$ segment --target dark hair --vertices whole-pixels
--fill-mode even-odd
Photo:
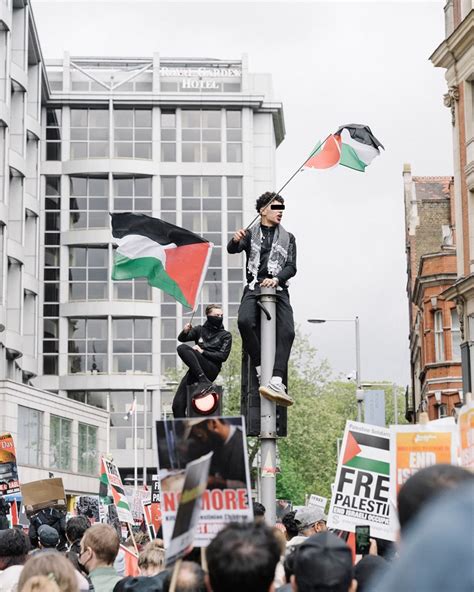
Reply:
[[[208,547],[207,556],[210,582],[213,592],[266,592],[270,587],[274,579],[275,569],[280,557],[280,551],[278,543],[271,529],[263,523],[231,523],[218,533]]]
[[[265,207],[271,200],[276,201],[284,205],[284,198],[276,193],[274,192],[266,192],[257,198],[256,203],[256,210],[260,213],[261,208]]]
[[[206,317],[213,309],[217,308],[222,310],[222,305],[213,303],[215,304],[208,304],[205,309],[205,311]]]
[[[80,515],[78,516],[74,516],[69,519],[66,525],[66,535],[69,541],[72,543],[81,540],[85,532],[91,525],[90,520],[86,516]]]
[[[192,561],[183,561],[179,569],[175,590],[175,592],[206,592],[205,578],[204,580],[205,573],[201,567],[196,563]],[[172,576],[172,570],[169,570],[163,582],[163,592],[168,592],[170,587]]]
[[[389,567],[389,563],[381,557],[376,555],[366,555],[357,563],[354,569],[354,577],[357,581],[357,592],[363,592],[369,590],[369,585],[373,583],[374,576],[380,574]]]
[[[265,516],[266,510],[265,506],[257,501],[253,501],[253,509],[254,517],[261,517]]]
[[[298,535],[298,525],[295,520],[296,510],[289,512],[280,520],[285,527],[287,535],[288,540],[290,540],[294,537]]]
[[[461,483],[474,479],[474,474],[460,467],[447,464],[437,464],[420,470],[409,478],[400,489],[398,496],[398,512],[401,532],[404,533],[407,527],[431,499],[446,490],[455,488]]]
[[[289,548],[283,562],[283,566],[285,575],[285,579],[288,584],[292,575],[294,575],[295,562],[296,554],[300,546],[296,545]]]
[[[0,530],[0,570],[4,570],[13,565],[21,565],[25,563],[28,553],[31,548],[29,538],[22,530],[15,528],[9,529]]]

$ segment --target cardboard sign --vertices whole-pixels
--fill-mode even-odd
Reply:
[[[5,495],[9,495],[20,491],[20,487],[18,477],[18,473],[15,448],[13,439],[10,433],[5,433],[0,435],[0,496]]]
[[[62,509],[66,509],[66,497],[63,482],[61,478],[50,478],[22,484],[20,486],[24,504],[27,515],[38,512],[42,509],[52,507]]]
[[[458,420],[460,443],[460,464],[465,468],[474,471],[474,401],[463,407],[460,412]]]
[[[392,499],[396,498],[401,487],[408,479],[420,469],[436,464],[457,464],[456,453],[456,425],[432,425],[428,423],[424,425],[391,425],[391,475]]]
[[[253,513],[251,503],[249,470],[244,424],[242,417],[212,417],[210,418],[196,418],[170,419],[156,422],[157,441],[163,536],[165,547],[169,546],[175,522],[187,464],[210,452],[214,453],[212,458],[207,486],[202,499],[203,508],[194,540],[194,546],[205,547],[228,522],[240,522],[253,520]]]
[[[324,513],[326,508],[327,502],[327,498],[313,494],[311,494],[308,501],[308,505],[313,506],[315,506],[321,508]]]
[[[116,507],[119,520],[133,525],[133,519],[128,500],[127,499],[124,488],[117,466],[109,460],[102,458],[103,468],[107,476],[108,482],[111,489],[113,499]]]
[[[195,460],[188,463],[186,467],[184,485],[181,494],[180,499],[170,543],[166,550],[166,559],[165,563],[167,567],[184,556],[188,550],[193,544],[196,528],[199,520],[202,506],[202,496],[206,489],[208,481],[210,465],[213,452],[209,453]]]
[[[335,484],[332,494],[327,524],[329,528],[355,532],[355,526],[369,524],[372,536],[395,541],[397,524],[394,506],[389,497],[390,487],[390,431],[385,428],[362,423],[347,421],[337,469]]]

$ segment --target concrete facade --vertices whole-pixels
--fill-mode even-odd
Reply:
[[[226,326],[235,323],[244,280],[243,256],[228,256],[224,248],[232,233],[253,218],[255,197],[275,186],[275,151],[285,134],[282,105],[274,99],[270,75],[250,73],[246,56],[233,60],[147,57],[143,58],[64,57],[44,64],[29,1],[0,2],[0,56],[4,47],[8,58],[0,79],[0,214],[1,276],[0,321],[7,328],[0,335],[0,377],[26,383],[59,397],[66,408],[71,402],[111,413],[105,446],[129,479],[134,475],[135,442],[140,451],[139,463],[153,473],[156,462],[151,424],[168,409],[173,392],[167,378],[179,367],[176,352],[176,337],[189,317],[183,307],[142,280],[115,283],[110,279],[115,245],[110,232],[109,211],[132,211],[145,213],[200,233],[215,244],[194,324],[203,321],[203,307],[210,302],[223,304]],[[132,422],[124,418],[136,398],[138,440],[134,440]]]
[[[431,420],[452,414],[454,409],[461,404],[462,394],[460,335],[458,311],[454,303],[446,299],[442,293],[456,282],[456,234],[453,177],[412,177],[410,165],[405,165],[403,174],[404,186],[406,245],[407,261],[407,292],[409,303],[410,335],[411,393],[406,417],[415,422],[420,411],[427,411]]]
[[[456,221],[457,271],[457,282],[445,292],[445,297],[453,300],[458,308],[460,320],[463,386],[464,392],[472,391],[474,366],[474,4],[472,0],[448,0],[445,7],[446,37],[430,58],[435,67],[445,68],[448,91],[444,96],[444,103],[451,110],[453,130],[454,180],[454,196]]]

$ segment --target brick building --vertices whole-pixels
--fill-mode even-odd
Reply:
[[[464,392],[473,391],[472,379],[474,371],[474,41],[474,0],[447,0],[445,7],[446,37],[430,58],[434,66],[444,68],[448,91],[444,96],[444,104],[451,109],[453,130],[454,180],[454,198],[456,223],[457,273],[457,281],[445,292],[444,297],[452,299],[457,305],[460,321],[463,388]]]
[[[458,313],[455,303],[444,298],[443,293],[456,282],[456,258],[453,189],[453,177],[412,177],[410,165],[405,165],[403,174],[404,184],[406,242],[410,330],[410,353],[412,388],[412,396],[407,409],[410,419],[415,420],[420,411],[427,410],[431,420],[450,415],[462,401],[462,387],[460,353],[460,337]]]

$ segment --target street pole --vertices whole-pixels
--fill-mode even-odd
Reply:
[[[109,455],[110,453],[110,391],[108,391],[107,394],[106,403],[106,407],[108,415],[107,421],[106,438],[106,454]]]
[[[276,403],[261,396],[261,431],[260,435],[261,445],[261,501],[266,508],[265,521],[272,527],[276,521]],[[267,310],[261,310],[261,384],[267,384],[272,378],[276,347],[276,292],[274,288],[261,288],[261,293],[259,299],[260,304]]]
[[[392,385],[393,400],[394,412],[394,424],[398,426],[398,401],[396,384],[394,382]]]
[[[147,422],[147,387],[146,384],[144,388],[143,407],[143,467],[143,487],[145,487],[147,483]]]
[[[135,492],[138,488],[138,445],[137,422],[137,407],[135,399],[136,399],[136,394],[134,394],[135,408],[133,414],[133,427],[134,449],[134,486]],[[133,406],[133,401],[132,404]]]
[[[357,408],[357,418],[358,422],[362,422],[362,413],[363,395],[363,391],[361,387],[361,379],[360,356],[360,331],[359,318],[357,315],[355,318],[355,324],[356,366],[356,386]]]

